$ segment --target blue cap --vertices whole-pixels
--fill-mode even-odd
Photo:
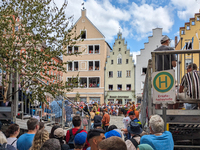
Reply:
[[[110,131],[105,133],[105,135],[106,139],[113,136],[116,136],[121,138],[121,137],[120,133],[114,130],[112,130]]]
[[[77,145],[82,145],[86,142],[87,134],[86,132],[82,132],[77,134],[76,135],[74,139],[74,144]]]

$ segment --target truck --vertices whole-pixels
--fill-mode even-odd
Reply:
[[[174,142],[174,150],[182,150],[200,149],[200,109],[192,109],[188,110],[183,108],[184,104],[194,104],[198,105],[200,102],[199,98],[181,99],[179,96],[179,91],[181,82],[181,78],[186,74],[187,65],[195,63],[198,67],[198,71],[200,71],[200,50],[174,50],[170,51],[155,51],[151,53],[152,57],[148,62],[147,71],[144,85],[143,94],[141,105],[141,122],[146,131],[149,132],[149,122],[150,116],[156,114],[161,115],[165,123],[165,130],[170,131],[172,134]],[[157,72],[156,69],[156,56],[161,55],[163,59],[165,55],[169,55],[169,61],[172,54],[176,55],[177,62],[177,66],[172,70],[175,72],[173,84],[174,90],[170,89],[169,92],[171,92],[170,96],[175,98],[173,104],[170,103],[169,99],[163,99],[159,102],[155,97],[156,92],[154,92],[154,84],[155,74],[166,72],[168,72],[171,70],[164,70]],[[190,63],[186,63],[187,58],[191,60]],[[159,79],[158,84],[165,82]],[[166,84],[168,85],[170,81],[167,79]],[[187,94],[187,88],[183,93]],[[166,94],[161,92],[161,95]],[[161,105],[161,108],[156,106]],[[198,84],[200,81],[198,79]],[[175,107],[180,106],[182,107]],[[197,88],[200,89],[200,87]],[[164,64],[164,59],[163,63]]]

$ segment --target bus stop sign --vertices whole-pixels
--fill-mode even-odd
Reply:
[[[175,89],[175,78],[174,80],[175,75],[175,71],[173,70],[164,70],[166,71],[161,71],[152,73],[152,77],[153,93],[153,103],[156,104],[162,104],[167,103],[171,104],[175,103],[176,94]]]

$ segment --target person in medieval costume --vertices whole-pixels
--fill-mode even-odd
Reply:
[[[65,126],[68,127],[69,127],[69,124],[71,120],[71,116],[73,112],[71,107],[69,101],[66,100],[65,103],[65,107],[66,117],[66,121]]]

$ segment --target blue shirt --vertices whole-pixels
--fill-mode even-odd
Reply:
[[[17,149],[20,150],[29,150],[29,149],[32,145],[32,144],[35,134],[30,134],[26,133],[22,135],[18,138],[17,143]]]
[[[169,131],[165,131],[164,133],[163,131],[163,134],[159,136],[153,135],[145,135],[141,137],[140,144],[148,144],[155,150],[173,150],[174,148],[174,142],[172,136],[172,135]]]

